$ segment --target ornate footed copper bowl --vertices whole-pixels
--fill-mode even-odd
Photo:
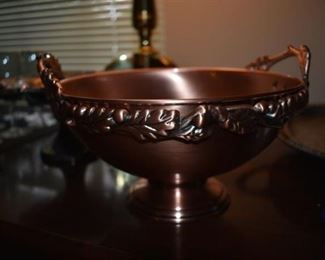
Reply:
[[[248,65],[246,69],[202,68],[146,69],[96,73],[64,79],[60,66],[56,59],[50,54],[39,55],[38,68],[56,117],[65,124],[97,155],[112,165],[134,175],[143,177],[131,189],[129,194],[131,205],[137,211],[157,219],[178,222],[194,219],[204,215],[221,213],[229,206],[229,196],[224,186],[212,176],[227,172],[251,159],[270,144],[283,124],[308,103],[308,73],[311,54],[306,46],[296,48],[289,46],[288,50],[276,56],[265,56]],[[266,71],[275,63],[290,56],[297,56],[303,79],[296,78]]]

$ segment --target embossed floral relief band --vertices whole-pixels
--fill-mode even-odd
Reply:
[[[279,128],[295,113],[305,106],[308,101],[308,76],[310,60],[310,53],[307,47],[303,46],[299,49],[289,46],[288,51],[273,57],[265,56],[248,65],[248,69],[260,69],[267,70],[277,62],[291,56],[297,56],[303,73],[304,86],[293,92],[261,98],[252,103],[237,105],[231,102],[200,104],[191,104],[193,111],[183,116],[180,111],[174,109],[168,110],[166,104],[162,110],[156,105],[138,106],[124,103],[124,108],[108,101],[82,101],[67,97],[61,94],[62,87],[60,81],[63,77],[58,61],[50,54],[43,54],[38,57],[39,61],[38,66],[43,83],[49,88],[49,98],[53,109],[58,119],[65,122],[71,127],[80,126],[86,131],[97,134],[120,133],[129,133],[139,140],[146,141],[151,141],[171,139],[178,139],[186,141],[199,141],[211,135],[217,125],[233,133],[243,135],[255,132],[260,126]]]

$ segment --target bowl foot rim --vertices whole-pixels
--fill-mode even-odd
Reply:
[[[156,220],[174,223],[178,223],[191,221],[199,219],[204,216],[219,215],[226,211],[230,204],[230,196],[225,186],[214,177],[210,177],[205,182],[195,183],[190,183],[186,185],[174,186],[170,186],[162,184],[158,185],[152,184],[146,179],[140,179],[131,186],[129,193],[129,203],[131,210],[138,214],[140,214]]]

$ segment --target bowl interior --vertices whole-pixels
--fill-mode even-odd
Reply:
[[[280,92],[299,87],[302,83],[299,79],[275,73],[256,71],[250,71],[242,69],[187,68],[177,69],[145,69],[96,73],[69,78],[62,81],[63,91],[63,95],[84,98],[110,100],[203,100],[210,99],[214,100],[223,99],[234,99],[271,94]]]

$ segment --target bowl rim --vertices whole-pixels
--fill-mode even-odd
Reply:
[[[98,102],[121,103],[125,103],[139,105],[147,104],[150,105],[163,105],[192,104],[200,104],[237,102],[239,101],[261,99],[261,98],[285,95],[290,93],[295,92],[307,87],[304,82],[300,79],[287,74],[282,74],[278,72],[259,70],[252,70],[243,68],[231,67],[188,67],[166,68],[151,68],[129,69],[109,71],[104,71],[94,72],[72,76],[59,81],[61,86],[71,81],[94,77],[99,77],[105,75],[110,75],[147,73],[152,73],[160,71],[168,72],[169,71],[175,72],[206,71],[215,72],[219,71],[255,74],[270,75],[282,78],[289,78],[297,81],[297,85],[286,89],[275,91],[271,91],[263,93],[237,96],[225,96],[217,98],[199,98],[191,99],[187,98],[181,99],[134,99],[130,98],[114,99],[103,98],[97,97],[99,98],[66,94],[63,86],[61,90],[61,95],[65,98],[69,98],[87,101]]]

